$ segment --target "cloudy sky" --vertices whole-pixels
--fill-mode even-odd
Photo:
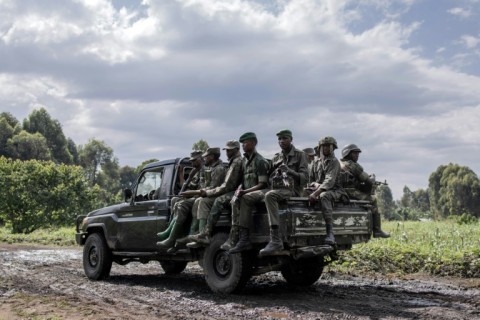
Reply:
[[[194,141],[204,138],[212,146],[223,146],[225,141],[239,136],[246,131],[255,131],[259,139],[258,151],[269,158],[279,149],[274,133],[287,127],[293,131],[295,145],[300,148],[313,147],[322,136],[335,136],[340,148],[349,143],[357,143],[363,150],[360,160],[366,171],[388,181],[395,198],[401,198],[403,185],[408,185],[413,190],[427,187],[429,175],[440,165],[452,162],[468,166],[480,175],[480,0],[197,0],[73,0],[67,1],[45,0],[0,0],[0,111],[9,111],[21,121],[33,110],[42,107],[62,123],[65,134],[80,145],[92,138],[103,140],[112,148],[121,165],[135,166],[144,160],[154,158],[162,159],[188,155]]]

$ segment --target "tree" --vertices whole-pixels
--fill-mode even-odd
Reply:
[[[11,157],[15,159],[26,160],[34,159],[41,160],[51,160],[51,155],[50,150],[48,147],[46,139],[39,133],[31,134],[27,132],[22,130],[18,135],[14,135],[12,138],[8,139],[6,146],[6,151]]]
[[[6,157],[10,156],[8,151],[7,150],[7,143],[9,139],[11,139],[14,135],[14,130],[5,118],[0,117],[0,156],[6,156]]]
[[[192,149],[193,151],[198,150],[205,152],[209,147],[209,146],[206,140],[200,139],[200,140],[196,142],[192,145]]]
[[[392,192],[388,185],[379,185],[376,190],[376,194],[379,211],[386,219],[391,219],[394,213],[395,208],[395,204],[393,200]]]
[[[429,178],[429,189],[430,207],[433,213],[436,218],[445,218],[451,215],[461,215],[465,213],[478,217],[480,216],[480,181],[476,174],[468,167],[450,163],[451,164],[439,166],[436,171],[431,174]]]
[[[85,176],[90,185],[93,186],[98,185],[101,189],[100,199],[102,200],[102,205],[108,205],[117,202],[121,199],[119,192],[121,190],[119,169],[118,160],[114,157],[112,148],[107,146],[104,141],[94,139],[90,139],[84,146],[79,146],[79,158],[81,166],[84,168]]]
[[[63,165],[58,165],[51,161],[26,160],[28,161],[14,160],[0,157],[0,188],[3,192],[0,201],[0,218],[10,227],[14,233],[29,233],[39,228],[66,225],[71,225],[78,214],[86,213],[98,206],[97,202],[99,188],[89,188],[84,178],[82,168],[77,166]]]
[[[79,165],[79,159],[78,150],[76,145],[74,141],[70,138],[68,138],[67,141],[67,148],[69,152],[72,156],[72,163],[78,165]]]
[[[138,174],[137,172],[136,174],[135,168],[128,166],[125,166],[121,167],[119,172],[120,176],[120,185],[122,189],[132,188],[131,187],[135,180]]]
[[[37,132],[43,135],[46,139],[49,148],[50,148],[53,160],[59,163],[72,164],[73,160],[72,156],[68,150],[68,143],[63,132],[62,127],[58,120],[53,120],[45,109],[43,108],[35,110],[24,120],[23,129],[33,134]]]
[[[113,150],[106,145],[104,141],[94,139],[90,139],[87,144],[79,147],[79,157],[80,165],[84,168],[86,177],[89,182],[91,186],[97,184],[98,174],[102,166],[106,164],[107,162],[111,162],[113,158]]]
[[[0,119],[5,119],[9,125],[13,128],[14,128],[20,125],[19,122],[11,113],[7,112],[3,112],[1,113],[0,114]]]

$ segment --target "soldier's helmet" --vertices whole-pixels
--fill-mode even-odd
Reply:
[[[357,145],[353,144],[348,144],[343,148],[341,154],[342,152],[342,157],[345,158],[350,154],[350,152],[354,151],[361,152],[361,150]]]
[[[319,141],[319,146],[323,145],[330,144],[334,146],[334,149],[336,149],[338,148],[337,143],[334,137],[327,136],[322,138]]]

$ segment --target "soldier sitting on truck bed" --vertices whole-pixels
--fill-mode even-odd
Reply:
[[[204,172],[205,182],[203,186],[200,186],[200,189],[206,188],[208,190],[217,187],[223,182],[225,175],[225,168],[222,161],[220,158],[220,148],[216,147],[217,148],[209,148],[202,155],[205,161],[205,165]],[[202,200],[199,196],[201,192],[197,191],[190,195],[188,191],[183,193],[186,197],[190,197],[194,196],[193,204],[190,212],[191,214],[191,219],[190,230],[187,236],[177,239],[174,246],[167,251],[170,253],[174,253],[182,246],[189,242],[189,236],[196,234],[198,231],[199,225],[198,214],[198,210]],[[181,213],[186,214],[186,211],[180,211],[179,214]]]
[[[273,170],[270,176],[272,190],[267,192],[265,196],[265,202],[268,214],[270,229],[270,240],[266,247],[259,252],[260,256],[274,255],[283,250],[283,241],[280,235],[279,228],[280,221],[279,216],[279,203],[288,199],[292,196],[300,196],[308,181],[308,163],[304,152],[295,148],[292,142],[292,132],[287,129],[280,131],[276,134],[278,138],[278,143],[282,151],[275,154],[272,160]]]
[[[269,165],[266,159],[256,151],[256,146],[258,142],[256,135],[252,132],[248,132],[240,136],[239,140],[242,146],[244,152],[243,165],[243,175],[242,186],[235,193],[239,202],[235,201],[232,205],[232,227],[237,226],[239,233],[238,241],[234,242],[234,236],[231,230],[229,238],[221,247],[222,250],[229,250],[230,253],[236,253],[248,250],[252,248],[250,240],[250,232],[249,227],[252,211],[255,204],[263,200],[264,196],[267,191]]]
[[[211,189],[200,189],[201,200],[198,208],[199,228],[200,233],[190,237],[191,243],[187,244],[188,247],[194,247],[200,245],[208,245],[215,225],[220,217],[221,213],[225,207],[230,206],[230,202],[237,188],[241,184],[243,176],[242,157],[239,150],[240,146],[239,142],[235,140],[226,141],[226,146],[223,148],[226,152],[228,160],[228,170],[226,174],[224,182],[218,187]],[[238,226],[234,226],[231,232],[232,236],[238,235]]]
[[[319,140],[319,145],[320,159],[316,167],[316,171],[317,181],[310,185],[314,191],[309,195],[310,201],[315,202],[319,196],[321,202],[321,206],[325,221],[326,227],[326,234],[325,243],[331,245],[335,245],[335,240],[333,232],[333,218],[332,214],[333,210],[333,201],[340,201],[343,197],[348,197],[341,184],[340,174],[340,164],[334,154],[334,150],[337,149],[337,143],[335,139],[327,136]]]
[[[374,190],[375,182],[375,175],[370,175],[364,171],[362,166],[358,163],[359,155],[361,152],[360,148],[353,144],[348,144],[342,150],[342,159],[340,160],[341,168],[346,174],[347,179],[344,183],[344,187],[350,198],[360,200],[366,200],[372,202],[373,233],[373,237],[380,238],[387,238],[391,236],[389,234],[381,230],[381,218],[378,209],[376,197],[372,192]]]

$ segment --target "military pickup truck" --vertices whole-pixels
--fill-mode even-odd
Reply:
[[[83,247],[83,265],[85,273],[89,279],[100,280],[108,277],[113,263],[125,265],[131,262],[147,263],[151,261],[158,261],[166,274],[180,274],[186,267],[187,263],[197,261],[204,271],[206,282],[213,292],[228,293],[240,291],[251,277],[271,271],[279,271],[287,282],[296,285],[308,286],[317,281],[322,273],[324,266],[336,259],[337,250],[349,250],[352,245],[369,241],[372,231],[371,206],[367,201],[351,201],[347,203],[335,203],[333,216],[334,220],[334,232],[337,243],[335,247],[324,244],[325,226],[319,203],[312,205],[307,198],[292,198],[280,206],[281,232],[285,247],[281,255],[265,257],[259,257],[258,253],[269,241],[268,216],[264,205],[259,205],[253,213],[251,223],[251,241],[254,247],[251,251],[235,254],[230,254],[219,247],[227,240],[231,224],[230,210],[225,210],[215,227],[211,244],[206,247],[182,249],[172,254],[159,250],[156,245],[158,233],[166,229],[172,217],[171,200],[180,190],[178,165],[184,166],[185,180],[192,167],[185,157],[148,164],[142,170],[132,188],[125,190],[125,202],[93,211],[86,215],[78,216],[76,223],[76,242]]]

